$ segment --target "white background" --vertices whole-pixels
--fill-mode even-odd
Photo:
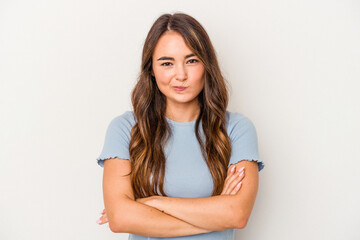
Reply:
[[[106,225],[98,226],[95,222],[100,216],[99,212],[103,209],[102,190],[102,170],[95,161],[102,148],[106,129],[111,119],[130,109],[130,94],[139,72],[142,44],[151,25],[162,13],[181,11],[194,16],[207,30],[216,49],[223,72],[231,86],[231,97],[229,110],[243,113],[253,121],[257,129],[261,156],[267,166],[260,173],[260,188],[250,221],[245,229],[236,231],[236,238],[249,240],[360,239],[360,176],[359,171],[360,149],[359,144],[360,126],[360,2],[353,0],[309,0],[177,1],[134,1],[74,0],[50,1],[0,0],[0,223],[0,240],[127,239],[127,234],[113,234]]]

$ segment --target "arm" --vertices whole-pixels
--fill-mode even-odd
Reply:
[[[219,231],[234,228],[244,228],[246,225],[251,213],[257,193],[258,185],[258,166],[256,162],[252,161],[242,161],[235,164],[237,170],[244,166],[246,170],[246,175],[242,182],[241,190],[234,195],[222,195],[203,198],[177,198],[156,196],[149,199],[146,204],[150,205],[158,209],[163,210],[167,213],[201,228],[209,229]]]
[[[135,201],[134,198],[134,194],[131,185],[130,176],[123,176],[131,172],[131,165],[129,161],[116,158],[106,160],[104,164],[103,185],[103,190],[104,202],[108,218],[111,231],[116,232],[123,232],[152,237],[170,237],[190,235],[204,233],[210,231],[195,226],[177,218],[164,213],[154,208]]]

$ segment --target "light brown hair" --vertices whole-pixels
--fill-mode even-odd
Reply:
[[[156,44],[161,36],[167,31],[175,31],[181,34],[186,44],[203,63],[205,70],[204,76],[205,80],[204,88],[198,96],[200,107],[200,113],[195,124],[195,133],[201,147],[202,153],[213,178],[214,186],[213,195],[219,195],[223,187],[231,152],[231,144],[225,128],[225,115],[228,102],[228,93],[225,81],[220,70],[214,49],[207,33],[197,20],[190,16],[182,13],[164,14],[155,21],[148,34],[143,47],[142,57],[141,72],[136,85],[132,93],[132,103],[135,117],[137,121],[131,132],[131,138],[129,147],[131,164],[131,181],[135,196],[140,197],[146,197],[159,194],[158,189],[163,196],[167,196],[163,189],[166,161],[163,148],[171,134],[171,130],[164,115],[166,107],[166,97],[162,94],[157,86],[155,79],[152,75],[152,58]],[[203,137],[200,133],[200,122],[202,127]]]

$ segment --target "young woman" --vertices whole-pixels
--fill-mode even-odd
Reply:
[[[245,227],[250,216],[258,189],[258,173],[264,166],[258,155],[256,131],[251,121],[242,114],[227,111],[228,97],[225,81],[221,73],[213,47],[205,30],[196,20],[188,15],[178,13],[173,15],[164,14],[155,21],[145,40],[142,57],[141,73],[132,94],[133,111],[126,112],[112,120],[108,128],[102,153],[97,160],[99,165],[104,168],[103,179],[103,193],[105,208],[98,223],[103,224],[108,222],[111,231],[129,233],[129,239],[192,239],[220,240],[234,238],[234,229]]]

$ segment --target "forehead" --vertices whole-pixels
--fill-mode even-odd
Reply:
[[[153,57],[170,56],[185,56],[191,53],[192,53],[191,49],[187,46],[182,36],[178,33],[174,31],[167,31],[160,37],[155,47]]]

